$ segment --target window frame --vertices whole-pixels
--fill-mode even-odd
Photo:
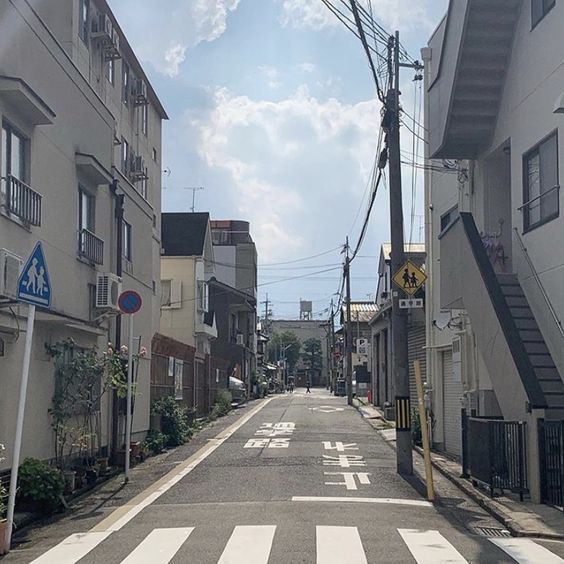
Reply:
[[[123,256],[127,261],[132,262],[132,225],[124,219],[122,223],[123,227],[123,239],[122,252]]]
[[[148,119],[149,115],[148,108],[149,108],[148,104],[143,104],[141,107],[141,126],[142,132],[144,136],[148,136]]]
[[[130,73],[130,68],[128,63],[124,60],[122,60],[122,103],[127,107],[129,107],[129,94],[131,78]]]
[[[556,4],[556,0],[531,0],[531,31],[541,22],[554,7]],[[535,6],[535,2],[539,2],[541,6],[541,14],[535,22],[535,12],[534,14]]]
[[[96,205],[96,199],[94,195],[87,190],[79,183],[78,190],[79,195],[78,198],[78,230],[80,234],[84,228],[95,235],[95,225],[96,215],[95,211]],[[88,202],[88,208],[86,211],[86,226],[84,222],[83,208],[82,204],[83,200]]]
[[[124,175],[127,175],[129,171],[129,163],[130,149],[128,141],[123,137],[121,142],[122,146],[121,151],[121,169]]]
[[[89,33],[90,11],[90,0],[79,0],[79,23],[78,34],[81,40],[82,40],[86,46],[90,37]],[[85,11],[86,9],[86,19],[84,19]]]
[[[523,215],[523,233],[529,232],[559,217],[560,213],[560,207],[559,154],[559,143],[558,130],[555,129],[525,153],[522,158],[523,180],[523,204],[520,208]],[[540,207],[543,195],[556,188],[556,210],[544,217],[542,215],[542,206],[540,210],[540,219],[531,224],[530,215],[530,210],[528,206],[531,200],[529,181],[529,165],[531,158],[539,157],[539,193],[538,198]],[[541,147],[553,139],[556,141],[556,170],[555,172],[557,184],[544,192],[543,189]]]
[[[22,182],[28,183],[28,160],[29,138],[7,120],[2,120],[2,128],[0,144],[0,157],[2,165],[1,175],[5,177],[9,174],[13,176]],[[20,146],[20,171],[15,175],[12,170],[12,146],[13,136],[18,139]],[[6,142],[4,145],[4,132],[6,132]]]
[[[105,66],[105,76],[108,82],[113,86],[115,85],[115,60],[112,58],[106,59],[103,53],[102,55],[102,59]]]

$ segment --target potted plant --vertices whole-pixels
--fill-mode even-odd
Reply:
[[[8,552],[9,548],[7,540],[7,533],[6,506],[5,504],[7,495],[6,489],[0,480],[0,556]],[[4,445],[0,443],[0,461],[4,460],[3,459],[2,455],[5,449]]]

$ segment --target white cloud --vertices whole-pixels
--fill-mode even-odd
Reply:
[[[334,229],[335,222],[350,222],[365,186],[373,160],[379,119],[379,106],[374,100],[348,105],[333,99],[322,102],[311,96],[306,86],[301,86],[294,95],[276,102],[254,100],[247,96],[236,96],[226,89],[218,89],[215,94],[215,107],[206,118],[186,113],[185,129],[192,139],[196,134],[200,157],[210,169],[220,169],[227,173],[231,181],[229,198],[237,208],[231,212],[250,221],[262,261],[273,260],[307,250],[316,239],[338,243]]]
[[[372,10],[375,20],[389,30],[401,29],[410,30],[420,28],[422,24],[427,27],[431,25],[427,16],[429,4],[429,0],[421,0],[417,2],[410,0],[371,0]],[[282,0],[282,10],[280,18],[282,25],[297,28],[312,28],[318,30],[329,27],[344,26],[321,0]],[[351,19],[353,19],[351,12],[339,3],[338,9]],[[357,3],[369,12],[369,0],[361,0]]]
[[[110,0],[113,9],[125,28],[129,40],[132,44],[136,53],[141,60],[150,62],[158,71],[171,77],[178,76],[180,66],[185,60],[187,50],[204,41],[214,41],[225,32],[229,13],[237,10],[240,0],[167,0],[165,9],[161,0],[143,0],[143,8],[139,9],[139,0]]]
[[[297,64],[297,69],[302,72],[307,73],[313,73],[316,69],[316,65],[312,63],[305,62],[298,65]]]
[[[270,89],[278,89],[282,84],[280,78],[278,69],[274,67],[266,65],[258,66],[260,72],[264,74],[267,79],[267,83]]]

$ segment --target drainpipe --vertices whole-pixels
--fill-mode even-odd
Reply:
[[[111,186],[111,190],[115,198],[115,215],[117,231],[116,238],[116,276],[122,277],[123,227],[124,205],[124,194],[117,194],[118,183],[117,179],[114,179]],[[117,390],[112,390],[112,421],[111,444],[111,453],[114,458],[117,450],[119,450],[119,399],[117,395]],[[119,312],[115,321],[115,335],[114,340],[115,346],[114,351],[119,352],[121,345],[121,338],[122,318]]]

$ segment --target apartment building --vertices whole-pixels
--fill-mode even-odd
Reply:
[[[560,139],[564,124],[564,46],[560,38],[564,19],[564,4],[543,0],[505,0],[497,2],[451,0],[448,13],[422,52],[426,69],[427,156],[452,174],[427,173],[427,230],[431,290],[427,304],[429,381],[432,408],[436,418],[434,437],[439,443],[446,441],[445,378],[452,378],[453,363],[449,364],[449,350],[459,358],[459,408],[463,413],[491,419],[501,417],[495,452],[505,453],[499,483],[509,483],[513,475],[523,475],[525,488],[533,500],[562,505],[564,487],[562,469],[562,440],[564,413],[564,334],[561,323],[564,313],[564,249],[561,243],[564,232],[564,221],[560,212],[560,164],[564,155]],[[471,473],[473,469],[472,435],[463,438]],[[494,436],[487,432],[477,435],[484,442]],[[470,419],[471,425],[484,424]]]
[[[4,467],[10,464],[23,351],[27,307],[15,302],[15,288],[20,267],[38,240],[43,244],[52,284],[52,304],[49,310],[37,309],[22,454],[45,459],[52,458],[54,442],[49,411],[56,386],[55,368],[44,347],[73,338],[77,348],[105,350],[108,343],[124,343],[129,321],[118,316],[117,297],[122,289],[134,289],[142,295],[143,307],[135,317],[136,348],[149,346],[160,322],[160,290],[161,124],[167,115],[105,0],[11,0],[0,3],[0,117],[2,122],[0,216],[0,372],[2,380],[0,399],[0,441],[8,445]],[[149,426],[149,402],[150,360],[139,359],[133,437],[141,438]],[[100,404],[101,431],[96,448],[121,447],[123,426],[108,393]]]

